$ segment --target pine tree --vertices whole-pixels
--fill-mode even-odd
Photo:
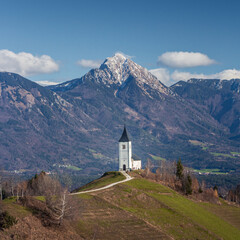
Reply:
[[[188,173],[186,181],[186,194],[188,195],[192,194],[192,179],[190,175]]]
[[[181,162],[181,159],[179,159],[177,163],[177,167],[176,176],[180,179],[184,178],[183,177],[183,166]]]

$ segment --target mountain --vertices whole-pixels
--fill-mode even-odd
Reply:
[[[181,96],[172,88],[168,88],[144,68],[119,53],[107,58],[99,68],[91,70],[82,77],[57,85],[44,88],[16,74],[10,73],[0,73],[0,135],[1,166],[6,170],[36,171],[45,170],[65,170],[75,172],[77,176],[93,176],[117,168],[117,161],[118,155],[117,148],[120,135],[125,123],[133,143],[133,153],[139,156],[145,164],[149,157],[157,166],[162,159],[175,160],[181,157],[184,164],[196,169],[219,169],[224,172],[239,170],[239,155],[232,156],[232,152],[239,153],[239,147],[236,142],[232,141],[229,128],[212,116],[207,108]]]
[[[182,97],[190,102],[195,103],[206,109],[209,114],[220,123],[228,128],[231,134],[232,139],[240,140],[240,79],[225,80],[211,79],[191,79],[186,82],[181,81],[171,86],[171,90],[175,92]]]
[[[86,123],[89,128],[96,128],[96,123],[82,111],[75,108],[72,104],[65,100],[55,93],[39,85],[16,74],[10,73],[0,73],[0,135],[1,168],[8,170],[29,171],[38,171],[43,169],[50,170],[56,165],[71,165],[72,158],[77,162],[82,158],[87,160],[89,153],[86,153],[87,144],[90,140],[94,143],[94,135],[90,135],[87,130]],[[89,160],[89,166],[92,160]],[[106,137],[103,133],[102,136]],[[84,165],[84,161],[81,163]]]
[[[195,146],[190,142],[195,140],[203,142],[207,141],[212,147],[212,151],[217,151],[228,148],[230,144],[226,137],[229,133],[228,128],[223,126],[210,115],[205,108],[201,108],[196,104],[191,103],[180,96],[164,85],[147,70],[121,54],[116,54],[112,57],[107,58],[99,68],[93,69],[81,78],[72,80],[65,83],[49,87],[53,91],[72,104],[84,110],[87,115],[91,116],[111,133],[111,137],[117,141],[121,133],[122,126],[125,122],[129,131],[133,139],[134,152],[144,160],[152,155],[173,160],[182,157],[189,166],[199,167],[199,164],[203,167],[219,167],[220,164],[215,161],[213,155],[207,151],[203,151]],[[103,149],[105,156],[113,146],[108,146],[107,151]],[[199,158],[201,158],[201,162],[199,163]]]
[[[85,108],[84,111],[88,114],[94,114],[94,118],[106,125],[110,130],[113,126],[114,118],[119,117],[122,122],[128,120],[133,121],[135,126],[137,121],[141,128],[146,129],[155,137],[167,142],[177,135],[195,135],[205,137],[209,134],[209,137],[219,131],[219,124],[210,116],[205,117],[206,112],[196,108],[177,95],[164,85],[146,69],[138,65],[129,59],[120,54],[114,56],[106,59],[99,69],[94,69],[81,78],[77,79],[55,86],[50,87],[51,90],[59,94],[70,102],[74,100],[78,102],[78,106],[82,104]],[[220,133],[228,130],[221,128]],[[95,113],[89,108],[94,108]],[[111,119],[107,119],[111,115]]]

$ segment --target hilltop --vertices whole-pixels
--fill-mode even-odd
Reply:
[[[7,210],[19,219],[18,223],[11,228],[0,233],[1,239],[8,239],[8,236],[21,237],[24,235],[27,240],[31,230],[35,240],[40,231],[36,228],[40,227],[42,233],[50,233],[49,237],[45,234],[46,239],[51,239],[53,232],[58,235],[60,239],[112,239],[116,238],[121,239],[218,239],[238,239],[240,236],[240,210],[239,206],[230,205],[226,201],[218,199],[219,204],[214,203],[198,201],[185,196],[176,192],[170,188],[155,181],[146,179],[137,172],[132,172],[134,179],[105,190],[97,192],[80,194],[73,196],[82,206],[77,210],[82,213],[79,218],[68,221],[61,227],[43,227],[37,216],[33,216],[31,210],[16,203],[15,204],[13,199],[7,199],[3,201],[3,208]],[[98,185],[103,185],[107,182],[114,182],[115,174],[111,173],[112,178],[107,174],[103,177],[94,183],[90,184],[92,189]],[[45,201],[41,198],[37,197],[36,201]],[[101,184],[101,181],[106,182]]]

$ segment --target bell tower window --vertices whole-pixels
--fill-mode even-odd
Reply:
[[[126,149],[126,145],[122,145],[122,149]]]

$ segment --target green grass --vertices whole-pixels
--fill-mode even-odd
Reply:
[[[82,191],[94,189],[100,188],[110,184],[113,183],[124,180],[125,178],[125,176],[121,174],[123,173],[117,172],[106,172],[102,177],[91,182],[84,186],[79,188],[78,191]]]
[[[144,205],[142,205],[134,198],[133,202],[135,203],[130,206],[126,206],[124,202],[122,208],[154,224],[158,225],[170,235],[177,239],[217,239],[221,238],[226,239],[240,239],[240,231],[235,227],[231,225],[229,221],[224,220],[224,218],[215,214],[207,209],[199,203],[191,200],[162,185],[142,179],[135,179],[124,184],[139,190],[156,201],[148,205],[147,204],[147,209],[144,209]],[[216,206],[214,205],[209,203],[209,205]],[[165,193],[172,193],[170,194],[163,194]]]
[[[144,179],[133,179],[132,181],[126,182],[122,184],[136,188],[140,190],[144,190],[157,192],[164,193],[171,193],[175,192],[171,189],[167,187],[160,184],[158,184],[152,183]]]
[[[221,172],[221,170],[219,169],[194,169],[195,172],[206,173],[217,174],[221,174],[225,175],[229,173],[225,172]]]
[[[238,206],[231,205],[227,204],[224,200],[219,200],[221,201],[221,205],[214,204],[208,203],[201,203],[202,206],[209,211],[222,218],[231,224],[239,229],[240,229],[240,207]]]
[[[213,144],[208,143],[206,143],[196,140],[189,140],[190,143],[195,146],[199,146],[203,149],[202,150],[206,151],[209,147],[209,146]]]
[[[240,153],[238,152],[231,152],[232,155],[240,155]]]
[[[153,155],[152,154],[148,154],[152,157],[152,159],[159,161],[166,161],[166,159],[162,157]]]
[[[219,156],[231,158],[237,158],[229,154],[222,153],[210,152],[212,155],[218,157]]]
[[[204,146],[207,144],[202,142],[201,141],[195,140],[189,140],[189,141],[192,145],[199,146]]]
[[[22,218],[27,216],[31,214],[31,211],[25,207],[24,207],[20,205],[16,202],[16,197],[10,197],[5,199],[1,202],[2,204],[2,209],[8,211],[11,215],[15,217],[19,217]]]
[[[83,169],[75,166],[70,165],[66,167],[69,168],[67,169],[78,171],[82,170]]]
[[[34,198],[40,201],[45,202],[46,201],[45,196],[35,196]]]
[[[96,151],[92,149],[90,149],[89,150],[91,153],[95,153]]]
[[[89,194],[85,193],[82,194],[72,195],[82,199],[89,199],[93,198],[93,196]]]
[[[195,223],[204,228],[208,229],[212,232],[216,233],[219,237],[223,237],[225,239],[238,239],[240,236],[240,232],[232,226],[222,219],[218,217],[206,210],[198,204],[183,197],[179,195],[169,196],[162,196],[158,194],[151,194],[151,197],[152,196],[164,203],[169,207],[177,212],[181,215],[190,219]]]
[[[103,154],[99,153],[93,153],[93,157],[96,159],[101,159],[105,157]]]

